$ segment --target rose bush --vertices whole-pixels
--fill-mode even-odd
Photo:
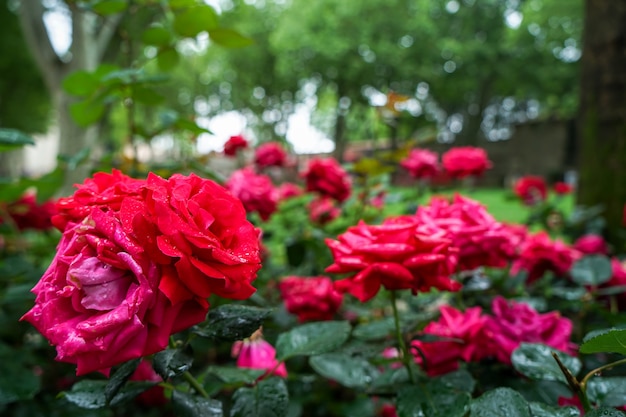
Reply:
[[[306,168],[301,175],[305,179],[307,191],[317,192],[323,196],[329,197],[341,202],[345,201],[351,194],[351,182],[347,173],[334,158],[313,158],[308,164]]]

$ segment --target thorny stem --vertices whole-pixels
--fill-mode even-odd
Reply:
[[[402,361],[408,372],[409,378],[412,384],[416,384],[415,376],[414,376],[411,362],[411,358],[401,331],[399,316],[396,300],[396,291],[390,291],[391,297],[391,301],[393,312],[395,328],[396,335],[398,343],[401,353]]]
[[[573,374],[569,370],[561,361],[556,353],[552,351],[552,356],[556,361],[560,369],[564,375],[570,388],[573,392],[580,400],[584,410],[586,412],[590,411],[592,408],[588,398],[586,394],[586,388],[583,382],[579,382]],[[583,381],[588,377],[586,376]]]
[[[209,398],[208,394],[202,386],[189,371],[184,371],[183,376],[188,383],[203,397],[205,398]]]

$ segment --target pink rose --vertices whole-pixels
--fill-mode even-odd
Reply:
[[[288,182],[284,182],[286,183],[281,184],[277,189],[278,200],[279,202],[290,198],[299,196],[303,194],[304,192],[301,187],[296,184]]]
[[[437,322],[430,322],[424,329],[422,333],[426,335],[431,335],[454,340],[445,340],[429,342],[418,340],[412,341],[411,346],[417,350],[414,354],[415,361],[423,366],[429,376],[441,375],[458,369],[458,362],[462,360],[467,362],[480,360],[489,354],[485,349],[485,341],[482,333],[486,316],[482,315],[481,307],[468,308],[464,313],[450,306],[441,306],[440,310],[441,316]]]
[[[58,213],[54,202],[50,200],[39,205],[36,200],[36,194],[31,192],[27,192],[16,201],[7,205],[5,209],[17,228],[20,230],[32,229],[37,230],[45,230],[54,227],[50,219]],[[0,225],[4,221],[0,218]]]
[[[423,149],[412,149],[407,157],[400,162],[400,165],[407,170],[412,177],[418,179],[433,178],[437,176],[440,169],[438,159],[438,154],[429,150]]]
[[[306,277],[290,276],[282,279],[278,286],[281,296],[284,301],[287,311],[292,314],[297,315],[300,322],[320,320],[331,320],[342,304],[343,296],[335,290],[332,280],[328,277],[323,276],[315,277]]]
[[[287,154],[281,144],[276,142],[268,142],[258,146],[255,151],[254,160],[256,165],[261,168],[273,166],[284,166],[287,161]]]
[[[237,357],[237,367],[242,368],[265,370],[266,372],[262,377],[267,376],[271,372],[275,375],[284,378],[288,376],[285,364],[277,361],[276,357],[276,352],[273,346],[262,338],[260,331],[257,331],[248,339],[241,341],[235,342],[232,348],[232,356]]]
[[[351,182],[349,177],[345,170],[340,166],[336,159],[332,158],[314,158],[309,163],[306,169],[302,174],[306,182],[306,190],[320,193],[321,195],[329,197],[341,202],[345,201],[351,195]]]
[[[558,276],[562,276],[568,272],[575,261],[581,256],[580,252],[571,248],[560,240],[552,241],[546,232],[541,232],[528,236],[526,240],[522,243],[518,257],[513,263],[511,269],[511,274],[514,275],[525,270],[528,274],[527,282],[531,283],[542,277],[548,271],[552,271]]]
[[[501,363],[511,364],[511,354],[522,342],[533,343],[541,343],[572,355],[576,350],[576,346],[570,342],[573,325],[569,319],[562,317],[559,312],[555,311],[543,314],[537,312],[527,304],[506,299],[498,295],[492,302],[492,308],[493,316],[488,316],[484,325],[485,335],[489,341],[488,349]]]
[[[498,267],[505,267],[514,256],[516,239],[508,228],[495,220],[482,204],[474,200],[456,194],[451,203],[446,199],[437,197],[433,198],[428,205],[420,206],[415,215],[419,225],[418,232],[424,234],[441,234],[452,241],[454,246],[459,248],[459,270],[472,270],[481,266]]]
[[[451,241],[440,236],[419,234],[417,230],[418,224],[413,218],[407,216],[387,219],[380,225],[368,225],[361,221],[357,226],[352,226],[344,233],[338,236],[337,240],[326,239],[326,243],[330,248],[335,262],[326,269],[327,272],[343,274],[355,274],[350,277],[335,282],[337,289],[342,292],[349,292],[363,303],[376,295],[382,286],[388,290],[411,289],[413,293],[428,291],[432,288],[447,291],[455,291],[461,288],[461,284],[451,279],[450,275],[455,271],[457,261],[456,250],[451,247]]]
[[[269,176],[255,173],[252,168],[248,167],[233,172],[227,181],[226,186],[233,195],[242,201],[247,212],[257,212],[262,220],[268,220],[272,214],[276,211],[278,200],[278,193]]]
[[[606,255],[608,252],[608,247],[606,242],[603,237],[598,235],[592,234],[588,234],[583,236],[582,236],[575,241],[573,248],[585,254],[601,254]]]
[[[488,169],[492,167],[491,160],[490,162],[484,149],[475,147],[468,146],[466,147],[456,147],[452,148],[443,154],[442,159],[443,167],[450,176],[454,178],[464,178],[470,176],[480,176]]]
[[[538,176],[526,176],[517,180],[513,188],[516,195],[527,205],[531,206],[544,201],[547,196],[547,185],[543,178]]]
[[[316,224],[323,225],[337,218],[341,213],[341,209],[336,205],[335,201],[328,197],[319,197],[314,199],[309,203],[308,208],[311,221]]]
[[[244,149],[248,147],[248,141],[244,137],[240,135],[232,136],[225,142],[223,149],[224,154],[228,156],[235,156],[240,149]]]

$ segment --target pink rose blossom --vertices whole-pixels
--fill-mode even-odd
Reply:
[[[276,191],[278,196],[278,200],[279,202],[290,198],[299,196],[303,194],[304,192],[301,187],[296,184],[288,182],[285,182],[278,187]]]
[[[452,148],[443,154],[442,159],[442,163],[445,170],[452,178],[464,178],[470,176],[479,177],[488,169],[492,166],[484,149],[475,147],[468,146],[466,147],[456,147]]]
[[[248,147],[248,141],[241,135],[235,135],[237,136],[232,136],[228,139],[224,145],[223,150],[224,154],[228,156],[235,156],[240,149],[244,149]]]
[[[287,154],[282,145],[276,142],[268,142],[260,145],[255,149],[254,162],[259,168],[263,168],[273,166],[277,166],[281,167],[286,165],[287,161]]]
[[[300,322],[323,320],[331,320],[342,304],[343,299],[343,295],[335,290],[332,280],[328,277],[323,276],[313,277],[288,276],[282,279],[278,285],[282,298],[284,301],[287,311],[297,316]]]
[[[526,176],[517,180],[513,188],[516,195],[527,205],[531,206],[544,201],[547,196],[547,185],[544,179],[539,176]]]
[[[273,372],[273,374],[283,378],[287,378],[287,372],[285,364],[277,361],[275,348],[271,344],[264,340],[260,331],[256,331],[250,338],[235,342],[232,348],[232,356],[237,357],[237,367],[242,368],[265,370],[266,372],[262,377],[266,376]]]
[[[438,159],[438,154],[429,150],[423,149],[412,149],[407,157],[400,162],[400,165],[407,170],[412,177],[418,179],[431,179],[437,176],[440,169]]]
[[[606,242],[603,237],[598,235],[592,234],[588,234],[583,236],[582,236],[575,241],[573,248],[585,254],[601,254],[606,255],[608,252],[608,247]]]
[[[257,212],[262,220],[268,220],[272,214],[276,211],[278,200],[278,193],[269,176],[262,174],[258,174],[250,167],[246,167],[232,173],[230,177],[226,182],[226,186],[233,195],[241,200],[247,212]]]
[[[341,214],[341,209],[336,204],[335,200],[328,197],[319,197],[314,199],[309,203],[308,208],[311,221],[316,224],[322,225],[326,224],[335,219]]]
[[[344,201],[351,195],[351,182],[347,173],[334,158],[315,158],[308,162],[307,168],[301,175],[305,178],[307,191],[317,192],[324,196],[332,198],[340,202]]]
[[[582,255],[576,250],[571,248],[560,240],[552,241],[546,232],[543,231],[533,235],[529,235],[522,244],[518,258],[513,263],[511,269],[511,274],[514,275],[525,270],[528,274],[527,282],[531,283],[542,277],[548,271],[552,271],[558,276],[562,276],[568,272],[573,264]]]

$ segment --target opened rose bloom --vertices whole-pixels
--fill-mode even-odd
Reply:
[[[277,189],[277,197],[279,202],[290,198],[299,196],[304,193],[303,189],[298,185],[290,182],[285,182],[280,185]]]
[[[334,158],[314,158],[308,164],[307,168],[302,174],[306,182],[306,190],[320,193],[321,195],[329,197],[341,202],[345,201],[351,195],[351,182],[347,173]]]
[[[517,180],[514,185],[513,189],[515,193],[523,202],[525,204],[530,206],[535,205],[545,200],[547,196],[547,185],[544,179],[538,176],[526,176]]]
[[[255,149],[254,162],[260,168],[275,166],[284,166],[287,162],[287,154],[282,145],[276,142],[268,142],[260,145]]]
[[[330,278],[325,276],[311,277],[288,276],[282,279],[278,286],[287,311],[297,316],[300,322],[320,320],[331,320],[342,304],[343,297],[342,294],[336,291]]]
[[[288,376],[285,363],[279,362],[276,358],[276,350],[270,343],[264,340],[261,331],[258,330],[248,338],[234,343],[231,350],[231,355],[237,358],[237,367],[242,368],[264,370],[267,372],[261,378],[270,374],[285,378]]]
[[[432,151],[425,149],[412,149],[407,157],[400,162],[401,166],[406,169],[413,178],[420,179],[435,178],[438,174],[440,169],[438,159],[438,154]]]
[[[244,149],[248,147],[248,141],[241,135],[237,135],[229,137],[225,143],[223,149],[224,154],[228,156],[236,156],[238,151],[241,149]]]
[[[573,247],[584,254],[602,254],[606,255],[608,252],[608,247],[606,242],[603,237],[595,234],[589,234],[582,236],[575,241]]]
[[[328,197],[319,197],[312,200],[308,205],[309,215],[312,222],[321,225],[323,225],[337,218],[341,213],[341,209],[339,208],[334,200]]]
[[[16,227],[20,230],[32,229],[37,230],[46,230],[54,227],[50,219],[58,213],[54,201],[47,201],[40,204],[37,201],[37,197],[35,192],[27,192],[16,201],[5,206],[6,213],[10,216]],[[0,217],[0,225],[4,222]]]
[[[58,360],[77,364],[77,375],[98,371],[107,374],[112,366],[160,351],[167,346],[170,335],[205,320],[209,305],[207,299],[211,294],[238,299],[247,298],[256,290],[250,285],[260,267],[258,252],[258,232],[246,219],[242,204],[216,183],[194,176],[174,175],[169,181],[151,174],[141,187],[116,186],[109,182],[111,205],[101,204],[103,200],[94,200],[89,212],[80,222],[69,221],[63,225],[64,229],[55,258],[33,290],[36,295],[35,306],[21,318],[30,322],[56,347]],[[80,186],[75,195],[58,203],[63,207],[70,207],[64,214],[71,219],[77,212],[76,197],[87,195]],[[117,176],[124,184],[128,179]],[[122,190],[129,191],[125,199]]]
[[[457,260],[457,251],[450,240],[438,235],[424,235],[417,233],[418,224],[414,218],[407,216],[386,219],[381,225],[368,225],[362,221],[357,225],[350,227],[346,232],[338,236],[337,240],[326,239],[326,243],[331,250],[335,262],[327,268],[326,272],[353,275],[335,282],[336,288],[343,293],[348,292],[364,303],[377,294],[381,286],[388,290],[410,289],[413,293],[430,291],[431,287],[446,291],[458,291],[462,285],[449,277],[455,271]]]
[[[456,194],[451,201],[440,197],[433,198],[428,205],[420,206],[415,215],[419,225],[418,232],[425,234],[441,234],[452,241],[454,246],[459,248],[459,270],[471,270],[482,266],[497,267],[506,267],[515,254],[515,247],[516,239],[508,228],[495,220],[482,204],[469,198]]]
[[[227,181],[226,186],[233,195],[242,201],[245,208],[248,212],[257,212],[262,220],[268,220],[272,214],[276,211],[278,202],[278,193],[269,176],[256,173],[251,167],[247,167],[233,172]]]
[[[511,364],[511,354],[522,342],[533,343],[541,343],[563,352],[571,354],[576,351],[576,346],[570,341],[573,327],[571,320],[563,317],[556,311],[541,314],[525,303],[509,300],[499,296],[492,300],[492,314],[486,318],[484,326],[485,337],[489,340],[487,348],[494,357],[499,361],[506,364]]]
[[[477,147],[465,146],[467,147],[453,147],[442,155],[442,164],[446,172],[453,178],[463,178],[471,176],[477,177],[482,175],[487,169],[491,168],[492,165],[488,158],[485,150]]]
[[[547,233],[542,231],[533,235],[529,235],[522,243],[518,257],[513,263],[511,269],[511,274],[514,275],[522,271],[526,271],[528,275],[527,282],[531,283],[542,277],[548,271],[552,271],[555,275],[560,276],[564,275],[569,271],[575,260],[581,257],[581,253],[559,240],[552,241]]]

